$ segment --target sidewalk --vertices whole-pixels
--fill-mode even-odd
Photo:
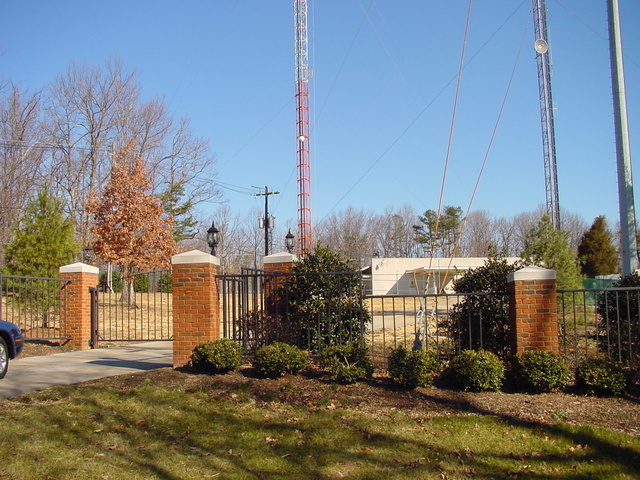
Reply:
[[[172,366],[173,358],[172,341],[161,341],[106,348],[70,352],[36,357],[18,358],[10,362],[9,370],[5,378],[0,381],[0,399],[7,398],[56,385],[68,385],[95,379]]]

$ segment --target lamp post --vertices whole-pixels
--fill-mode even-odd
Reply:
[[[91,264],[94,259],[94,253],[93,249],[91,245],[87,245],[89,246],[84,247],[82,251],[83,253],[83,263],[87,264]]]
[[[291,229],[290,228],[285,238],[285,245],[287,250],[289,254],[293,253],[293,250],[295,246],[295,238],[291,231]]]
[[[219,230],[215,227],[215,223],[213,220],[211,226],[207,231],[206,241],[211,249],[211,255],[216,256],[216,248],[219,244]]]

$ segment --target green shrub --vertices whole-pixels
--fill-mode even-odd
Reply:
[[[149,293],[149,273],[138,273],[134,275],[134,280],[133,284],[134,292],[141,293]]]
[[[576,386],[589,395],[620,395],[629,387],[629,378],[623,367],[619,364],[603,358],[590,358],[581,363],[577,368],[576,373]]]
[[[259,375],[265,377],[279,377],[288,374],[293,374],[297,373],[307,366],[309,361],[307,353],[295,346],[279,342],[275,342],[269,345],[265,346],[258,349],[252,362],[254,367]]]
[[[433,354],[423,350],[408,351],[404,346],[400,346],[392,351],[388,358],[388,370],[393,380],[398,384],[404,388],[411,389],[424,386],[429,385],[433,382],[435,375],[440,369],[439,362]]]
[[[515,356],[513,364],[513,378],[517,386],[522,389],[538,393],[541,392],[547,392],[564,389],[568,384],[570,372],[562,357],[556,354],[545,351],[526,351]]]
[[[629,290],[610,290],[598,295],[597,311],[598,315],[598,322],[597,339],[600,352],[605,355],[612,354],[616,357],[629,361],[632,366],[640,364],[640,322],[640,307],[637,300],[637,290],[630,289],[640,287],[640,275],[635,272],[627,276],[622,277],[619,281],[613,283],[612,287],[629,288]]]
[[[114,293],[118,293],[122,292],[122,278],[120,272],[112,272],[111,277],[111,287]],[[108,281],[108,277],[107,272],[101,272],[99,275],[99,284],[101,291],[105,292],[109,291]]]
[[[191,356],[191,363],[194,368],[201,371],[209,373],[226,373],[236,369],[243,364],[243,358],[241,346],[236,342],[230,339],[218,339],[220,340],[207,341],[195,347]]]
[[[162,273],[158,282],[158,292],[163,293],[171,293],[172,291],[172,277],[171,273]]]
[[[475,351],[471,350],[465,350],[459,355],[453,358],[449,365],[449,369],[450,377],[455,386],[465,391],[496,391],[500,389],[505,375],[505,370],[504,365],[497,355],[491,352],[484,350]]]
[[[336,345],[322,350],[321,361],[322,366],[328,370],[337,382],[347,384],[353,383],[359,380],[372,377],[374,368],[366,349],[357,345]]]

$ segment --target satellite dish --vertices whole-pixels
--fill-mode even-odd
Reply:
[[[537,39],[534,44],[534,47],[535,51],[539,54],[543,54],[547,53],[548,49],[548,43],[543,39]]]

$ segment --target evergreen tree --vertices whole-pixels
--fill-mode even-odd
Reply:
[[[449,257],[453,255],[456,244],[460,235],[460,231],[462,222],[462,207],[445,206],[441,214],[433,210],[426,210],[424,216],[418,216],[421,224],[412,226],[415,232],[415,239],[417,243],[422,244],[424,249],[434,256]]]
[[[581,288],[583,281],[576,255],[569,245],[568,233],[554,229],[549,217],[544,215],[541,220],[528,231],[525,237],[524,251],[521,256],[525,259],[527,263],[539,266],[556,271],[557,289],[572,289]]]
[[[197,233],[197,226],[198,222],[191,214],[194,205],[192,200],[187,199],[180,203],[185,195],[185,191],[183,185],[179,184],[173,184],[165,191],[158,196],[166,213],[172,216],[174,220],[173,235],[175,242],[193,238]]]
[[[5,272],[10,275],[56,278],[59,276],[59,268],[72,262],[81,247],[74,241],[75,228],[73,222],[63,214],[63,208],[60,200],[51,196],[45,191],[39,191],[35,199],[27,205],[24,214],[20,220],[13,241],[5,247],[5,257],[6,263]]]
[[[27,206],[24,214],[19,221],[13,241],[5,247],[6,266],[3,271],[9,275],[50,278],[59,278],[59,268],[72,262],[80,247],[74,240],[75,230],[73,222],[64,216],[61,201],[42,190]],[[41,319],[41,327],[48,328],[51,316],[55,316],[59,305],[60,284],[52,281],[19,282],[19,294],[10,296],[7,301],[20,305]],[[10,278],[5,280],[10,286],[14,280]]]
[[[606,275],[618,272],[618,255],[616,249],[613,244],[612,235],[607,226],[606,220],[604,216],[598,216],[594,221],[590,229],[584,233],[578,247],[578,257],[580,261],[582,274],[588,277],[594,277],[598,275]]]

